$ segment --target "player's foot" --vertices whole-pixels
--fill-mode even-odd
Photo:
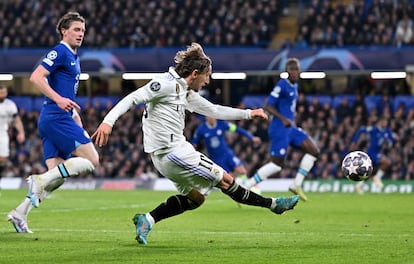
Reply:
[[[136,227],[136,234],[137,232],[136,240],[137,240],[139,244],[143,244],[146,245],[147,243],[147,237],[152,228],[152,226],[151,224],[146,217],[145,214],[136,214],[132,219]]]
[[[381,179],[374,177],[373,176],[372,180],[375,185],[381,189],[385,186],[383,184],[381,180]]]
[[[358,184],[353,188],[355,188],[355,192],[359,194],[364,194],[364,191],[362,190],[362,186]]]
[[[301,187],[293,184],[291,186],[290,184],[289,191],[299,196],[300,198],[301,199],[306,202],[308,200]]]
[[[27,223],[24,217],[21,216],[16,210],[12,210],[8,215],[8,221],[12,224],[15,229],[17,233],[33,233],[28,227]]]
[[[44,188],[44,187],[40,180],[39,175],[30,175],[28,179],[29,188],[27,197],[30,199],[33,206],[33,207],[37,208],[39,206],[40,200],[40,196]]]
[[[281,214],[288,210],[292,210],[295,207],[299,200],[299,196],[298,195],[294,195],[294,196],[288,198],[280,197],[275,198],[275,206],[269,210],[277,214]]]

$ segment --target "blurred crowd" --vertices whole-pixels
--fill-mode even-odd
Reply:
[[[96,0],[87,1],[75,0],[16,0],[12,1],[0,1],[0,36],[2,48],[41,47],[53,47],[59,40],[54,28],[58,18],[67,11],[78,11],[86,20],[86,33],[83,47],[109,48],[128,47],[162,47],[185,46],[194,41],[201,43],[205,46],[221,47],[236,46],[247,46],[266,47],[277,30],[277,19],[280,12],[280,5],[277,0],[248,1],[230,0],[182,0],[174,1],[162,0],[158,1],[148,0],[116,0],[112,1]]]
[[[386,173],[385,179],[397,179],[414,180],[414,108],[409,109],[404,103],[394,109],[388,96],[383,96],[376,107],[368,109],[362,97],[358,96],[351,102],[345,99],[334,108],[331,104],[322,102],[316,97],[309,101],[302,93],[298,102],[297,123],[310,134],[321,150],[321,155],[308,177],[314,179],[339,179],[343,177],[340,167],[341,160],[348,151],[352,136],[359,127],[374,124],[379,115],[389,118],[392,131],[398,134],[399,140],[392,146],[384,146],[384,151],[392,160],[392,166]],[[143,112],[143,106],[138,106],[125,114],[119,119],[110,139],[108,146],[98,149],[101,159],[101,166],[97,168],[93,175],[80,175],[84,177],[128,179],[134,178],[144,181],[162,176],[155,170],[148,154],[144,153],[142,145],[141,117]],[[45,171],[45,167],[42,163],[41,142],[37,133],[36,124],[39,112],[25,112],[21,108],[20,113],[25,125],[27,139],[24,144],[18,145],[15,140],[11,140],[11,156],[2,177],[23,177]],[[262,138],[264,144],[254,145],[246,138],[235,133],[229,135],[228,142],[238,157],[244,161],[250,176],[268,159],[268,142],[267,129],[268,123],[261,120],[245,120],[234,122],[239,126]],[[112,105],[100,106],[87,105],[83,110],[82,117],[85,128],[91,135]],[[294,177],[302,153],[291,150],[286,160],[286,167],[275,177],[286,178]],[[188,114],[186,123],[185,136],[190,140],[196,127],[202,121],[196,114]],[[358,149],[364,149],[366,140],[361,143]]]
[[[413,23],[414,13],[412,0],[370,0],[360,1],[300,0],[296,1],[276,0],[243,1],[237,0],[182,0],[172,1],[162,0],[158,1],[148,0],[117,0],[113,1],[95,0],[88,1],[74,0],[8,0],[0,2],[0,35],[2,48],[20,48],[51,47],[59,40],[55,30],[57,19],[68,10],[77,11],[86,18],[87,31],[84,42],[84,47],[105,49],[103,48],[168,47],[185,46],[190,42],[195,41],[211,47],[256,47],[267,48],[272,42],[272,38],[278,31],[280,17],[288,15],[289,7],[295,6],[300,10],[297,19],[299,28],[295,40],[286,42],[283,47],[341,47],[346,45],[363,46],[404,46],[413,44]]]
[[[341,1],[311,0],[305,5],[303,17],[299,17],[299,31],[294,42],[287,45],[304,48],[305,47],[341,47],[349,45],[358,46],[395,46],[399,47],[413,44],[413,25],[414,11],[413,9],[414,1],[408,0],[389,0]]]

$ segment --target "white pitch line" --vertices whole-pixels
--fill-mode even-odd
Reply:
[[[253,231],[255,232],[237,231],[205,231],[201,230],[195,231],[194,230],[188,231],[174,231],[156,230],[152,232],[164,234],[169,234],[208,235],[230,235],[245,236],[252,235],[257,236],[261,235],[270,236],[307,236],[324,235],[331,236],[332,233],[299,232],[261,232]],[[49,232],[68,232],[72,233],[76,232],[83,233],[134,233],[134,228],[131,228],[131,230],[119,230],[97,229],[49,229],[41,228],[32,230],[36,233]],[[414,234],[397,234],[393,233],[387,234],[358,233],[357,233],[340,233],[335,235],[339,237],[394,237],[412,237]],[[0,228],[0,233],[5,231],[10,232],[13,228],[4,229],[6,228]]]

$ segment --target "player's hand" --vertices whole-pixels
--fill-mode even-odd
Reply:
[[[75,102],[68,98],[62,97],[59,98],[59,99],[55,101],[59,108],[60,108],[66,112],[71,112],[74,108],[78,113],[81,111],[81,107]]]
[[[112,131],[112,127],[109,125],[105,123],[101,123],[98,128],[93,134],[91,137],[92,140],[95,140],[95,144],[96,144],[100,147],[106,145],[109,139],[109,135],[110,135]]]
[[[254,136],[252,140],[254,144],[258,145],[262,143],[260,142],[262,142],[260,137]]]
[[[261,118],[267,120],[268,120],[268,116],[264,111],[262,108],[258,108],[260,109],[255,109],[251,110],[251,118]]]
[[[16,137],[16,138],[19,144],[20,142],[20,144],[23,143],[25,140],[25,134],[23,133],[18,133]]]
[[[287,127],[293,127],[294,125],[294,123],[290,120],[286,118],[285,117],[282,121],[284,126]]]

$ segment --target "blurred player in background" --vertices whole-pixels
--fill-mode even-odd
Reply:
[[[228,145],[226,138],[226,132],[237,133],[249,139],[255,144],[260,144],[262,140],[258,137],[253,135],[246,130],[232,123],[210,117],[207,116],[205,122],[201,123],[196,129],[191,143],[197,148],[200,144],[203,141],[209,157],[217,164],[222,167],[225,171],[231,173],[235,178],[245,179],[247,171],[243,163],[234,153]]]
[[[23,143],[25,139],[25,133],[23,124],[19,115],[18,114],[18,109],[16,105],[12,100],[7,98],[8,94],[7,86],[0,84],[0,181],[1,179],[4,167],[5,166],[10,154],[10,149],[9,126],[12,122],[17,131],[16,139],[18,143]]]
[[[162,175],[174,182],[180,194],[173,195],[151,211],[145,214],[136,214],[133,218],[136,229],[136,240],[141,244],[147,244],[147,237],[154,224],[162,220],[197,208],[203,204],[206,198],[206,194],[211,188],[216,187],[238,203],[268,208],[276,214],[280,214],[287,210],[292,210],[300,198],[296,196],[289,198],[266,198],[252,192],[237,184],[234,178],[206,156],[196,150],[191,143],[186,140],[184,134],[186,110],[224,120],[231,120],[257,118],[268,118],[263,109],[245,110],[213,104],[199,94],[200,89],[209,83],[212,71],[211,60],[204,52],[201,46],[194,42],[187,49],[177,52],[174,60],[176,65],[163,75],[155,78],[122,99],[106,116],[92,137],[99,147],[106,145],[116,120],[133,106],[142,103],[146,103],[146,109],[142,118],[142,127],[144,135],[144,151],[150,154],[155,167]]]
[[[92,172],[99,163],[99,156],[87,132],[83,129],[81,120],[79,115],[80,107],[74,100],[78,89],[80,73],[80,61],[76,50],[81,46],[85,32],[85,19],[76,12],[68,12],[58,21],[56,29],[62,40],[59,44],[49,51],[31,75],[29,80],[46,96],[43,104],[38,122],[38,130],[43,143],[43,157],[48,171],[40,175],[32,175],[28,177],[29,189],[28,194],[21,204],[8,214],[8,219],[13,225],[17,232],[26,233],[32,233],[27,224],[27,217],[32,207],[38,207],[48,194],[62,185],[67,177],[74,176],[84,172]]]
[[[305,131],[295,125],[296,104],[298,96],[298,83],[300,71],[300,64],[298,59],[294,58],[289,58],[286,62],[285,69],[289,76],[285,79],[280,79],[275,86],[270,94],[265,105],[264,109],[270,113],[273,117],[269,126],[268,131],[270,142],[270,162],[264,165],[250,178],[244,184],[248,189],[282,170],[289,146],[301,149],[305,153],[299,165],[298,171],[295,177],[294,182],[288,189],[299,196],[304,201],[308,200],[306,196],[303,192],[301,187],[305,177],[312,168],[320,153],[319,149],[314,142]]]
[[[377,122],[375,126],[361,127],[355,134],[352,139],[350,149],[353,150],[357,149],[361,142],[363,137],[362,135],[368,135],[369,144],[366,151],[370,157],[372,161],[373,165],[376,170],[376,174],[371,178],[374,184],[381,189],[383,188],[382,178],[384,175],[386,170],[390,167],[391,163],[390,158],[383,154],[383,148],[386,146],[392,146],[397,139],[398,141],[398,136],[392,132],[388,125],[388,119],[385,117],[380,117]],[[364,181],[356,183],[355,190],[357,193],[362,194],[363,190]]]

